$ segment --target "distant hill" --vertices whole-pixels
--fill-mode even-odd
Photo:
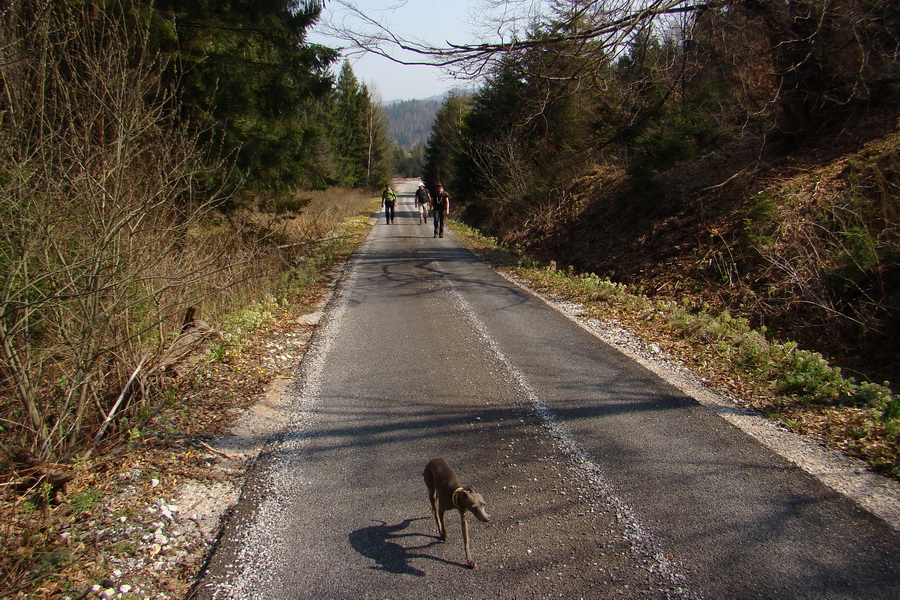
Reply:
[[[437,101],[441,102],[447,97],[450,92],[445,92],[440,94],[420,99],[415,99],[413,100],[426,101]],[[411,100],[393,99],[395,100],[390,100],[383,103],[386,106],[388,106],[404,102],[407,102]],[[457,91],[457,88],[453,88],[455,89],[451,91]],[[461,91],[466,91],[465,89],[461,89]]]
[[[432,99],[399,101],[386,104],[384,108],[389,118],[391,135],[396,141],[400,148],[409,151],[419,145],[424,145],[428,138],[437,113],[441,105],[441,99],[437,97]]]

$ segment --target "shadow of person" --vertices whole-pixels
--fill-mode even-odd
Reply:
[[[408,533],[404,532],[412,522],[426,519],[424,518],[406,519],[397,524],[390,525],[383,521],[376,521],[378,524],[358,529],[350,533],[348,537],[349,543],[358,553],[371,559],[377,564],[369,568],[397,574],[421,577],[426,574],[411,564],[412,559],[427,559],[463,567],[466,565],[445,560],[426,553],[418,552],[441,542],[433,536],[414,532]],[[407,546],[394,540],[421,538],[431,540],[421,545]]]

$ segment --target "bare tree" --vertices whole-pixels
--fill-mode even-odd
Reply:
[[[147,362],[148,346],[158,354],[181,327],[180,314],[201,296],[212,275],[233,259],[221,256],[225,248],[198,254],[194,234],[220,195],[199,185],[205,171],[214,167],[175,117],[178,103],[171,86],[162,84],[160,57],[149,51],[147,27],[125,27],[113,4],[109,13],[41,0],[8,3],[2,14],[0,45],[0,89],[4,127],[0,141],[3,184],[0,188],[0,306],[0,367],[6,380],[12,381],[27,420],[19,424],[39,458],[63,452],[84,440],[85,430],[107,423],[139,393],[138,373]]]
[[[381,181],[375,181],[375,177],[383,175],[384,169],[377,168],[387,160],[389,129],[388,117],[381,105],[380,101],[366,86],[362,87],[361,100],[363,104],[361,116],[366,139],[366,183],[372,187],[380,185]]]
[[[349,44],[345,50],[370,52],[402,64],[438,66],[457,76],[476,77],[484,75],[498,58],[509,53],[560,42],[590,41],[615,54],[637,32],[663,17],[693,12],[705,8],[723,7],[731,3],[726,0],[581,0],[538,2],[531,0],[483,0],[474,12],[481,15],[478,39],[462,43],[447,41],[442,45],[422,40],[403,37],[392,33],[390,24],[362,8],[354,0],[335,0],[345,10],[346,18],[339,23],[332,20],[327,27],[328,33]],[[552,21],[556,23],[551,32],[536,39],[531,35],[535,26]],[[402,9],[403,1],[394,10]],[[398,56],[398,49],[405,56]]]
[[[483,0],[473,12],[482,15],[477,40],[437,43],[403,37],[392,33],[390,23],[363,9],[353,0],[335,0],[347,17],[339,23],[330,22],[329,33],[348,44],[346,50],[371,52],[402,64],[439,66],[458,77],[480,78],[494,70],[501,57],[515,56],[532,49],[566,48],[570,56],[592,54],[601,62],[619,56],[636,37],[648,31],[660,32],[680,26],[689,40],[690,23],[709,14],[718,14],[721,25],[743,22],[757,36],[750,40],[739,31],[725,43],[736,56],[757,60],[761,51],[773,80],[774,95],[768,101],[779,117],[779,129],[789,134],[814,129],[841,107],[853,101],[876,100],[895,86],[900,76],[900,37],[896,24],[900,14],[891,0],[849,0],[845,2],[762,0],[545,0]],[[567,77],[585,77],[583,73],[568,73]],[[533,64],[528,76],[537,75]],[[392,10],[403,10],[403,1]],[[767,43],[759,48],[759,37]]]

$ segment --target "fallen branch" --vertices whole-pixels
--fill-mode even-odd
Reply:
[[[289,244],[278,245],[277,248],[282,249],[325,242],[335,240],[361,236],[362,234],[358,233],[353,233],[351,234],[323,238],[312,240],[306,240]]]
[[[206,443],[200,440],[196,440],[199,444],[208,450],[214,453],[224,457],[230,460],[235,460],[235,458],[225,453],[215,449]]]
[[[96,445],[105,433],[107,427],[115,415],[128,390],[149,357],[151,353],[147,352],[143,357],[123,388],[112,408],[102,424],[94,439],[94,444]]]
[[[180,363],[193,352],[196,346],[212,338],[221,336],[220,332],[211,328],[208,324],[201,320],[197,319],[184,325],[181,333],[156,363],[149,371],[150,374],[171,369]]]

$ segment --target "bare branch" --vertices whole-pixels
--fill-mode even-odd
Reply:
[[[378,55],[399,64],[437,66],[456,77],[482,75],[491,64],[505,54],[562,43],[591,42],[608,52],[614,52],[637,31],[659,18],[729,5],[729,0],[645,0],[638,2],[623,0],[595,0],[574,3],[574,10],[563,13],[540,15],[535,2],[482,2],[482,13],[493,19],[492,37],[460,44],[446,40],[440,45],[393,33],[390,24],[373,16],[371,10],[364,11],[352,0],[337,0],[334,4],[342,6],[347,14],[341,23],[330,22],[326,26],[327,33],[348,44],[342,50],[350,52],[367,52]],[[552,24],[552,29],[536,31],[542,20]],[[392,10],[400,10],[405,3],[401,3]]]

